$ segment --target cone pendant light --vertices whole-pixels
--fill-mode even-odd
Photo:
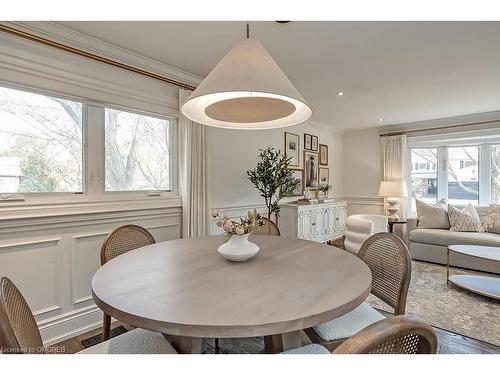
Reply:
[[[182,111],[185,116],[194,121],[203,124],[222,128],[237,129],[268,129],[279,128],[294,125],[305,121],[311,117],[312,111],[307,103],[260,42],[249,37],[247,24],[247,38],[237,43],[223,58],[201,83],[182,106]]]

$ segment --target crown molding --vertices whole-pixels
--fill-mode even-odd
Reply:
[[[431,130],[436,127],[457,125],[458,126],[465,126],[472,123],[487,121],[500,121],[500,111],[492,111],[488,112],[441,118],[425,120],[421,121],[404,123],[395,125],[390,125],[378,128],[378,131],[385,133],[385,132],[402,131],[421,129]]]
[[[63,26],[54,22],[44,21],[22,22],[15,21],[13,22],[0,22],[1,24],[42,37],[99,55],[114,60],[146,70],[151,72],[194,85],[199,84],[203,78],[177,68],[114,45]]]

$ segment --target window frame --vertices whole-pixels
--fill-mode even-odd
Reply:
[[[9,195],[16,195],[26,197],[32,199],[38,199],[49,196],[54,197],[80,196],[85,195],[86,182],[86,174],[87,170],[86,165],[86,157],[85,142],[87,130],[86,111],[86,101],[76,97],[53,92],[52,91],[32,88],[22,85],[7,83],[0,80],[0,87],[11,89],[44,96],[67,100],[79,103],[82,105],[82,174],[82,191],[51,192],[15,192],[9,193],[0,191],[0,196]],[[9,201],[0,199],[0,202],[4,202]]]
[[[169,184],[171,188],[168,190],[140,190],[118,191],[107,191],[105,181],[106,181],[105,150],[105,110],[108,109],[126,112],[133,114],[146,116],[166,120],[170,122],[169,131],[169,137],[170,141],[177,140],[177,119],[163,115],[154,114],[150,112],[132,109],[121,106],[113,105],[103,105],[102,108],[101,145],[103,156],[101,160],[102,180],[102,194],[109,196],[114,194],[121,195],[131,195],[138,194],[151,196],[151,194],[160,194],[160,196],[171,193],[177,194],[176,173],[171,173],[175,167],[177,160],[174,156],[177,155],[177,142],[173,142],[169,145],[171,154],[169,158]]]
[[[117,105],[112,103],[99,102],[62,93],[4,81],[0,79],[0,86],[20,91],[74,101],[82,104],[82,192],[24,192],[12,193],[0,192],[0,208],[14,207],[19,206],[62,204],[140,200],[148,201],[154,199],[179,198],[178,175],[178,132],[177,128],[178,118],[139,109]],[[120,110],[136,114],[165,119],[171,122],[169,135],[172,142],[170,146],[170,179],[171,189],[167,191],[153,192],[157,194],[152,195],[150,190],[120,191],[105,191],[105,159],[104,148],[105,144],[104,133],[105,108]],[[13,195],[20,196],[20,200],[11,201],[1,196]]]
[[[448,157],[448,149],[459,147],[478,147],[478,158],[479,156],[478,169],[479,194],[477,206],[485,206],[492,204],[491,199],[491,154],[492,146],[500,145],[500,143],[496,141],[491,142],[474,140],[470,142],[459,142],[461,143],[452,142],[448,145],[440,145],[439,142],[430,142],[426,143],[420,142],[410,143],[407,148],[408,154],[407,169],[407,184],[411,188],[411,178],[412,166],[411,155],[412,149],[433,148],[437,149],[437,165],[436,169],[438,186],[437,197],[437,201],[444,199],[448,200],[448,171],[447,167]],[[408,196],[407,205],[411,211],[413,196],[413,191]],[[414,215],[416,214],[413,210],[410,214]]]

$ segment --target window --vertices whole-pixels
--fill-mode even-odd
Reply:
[[[159,118],[106,108],[105,113],[105,191],[169,191],[171,187],[170,162],[170,129],[171,121]]]
[[[469,204],[478,205],[500,204],[500,133],[497,129],[489,132],[483,134],[482,143],[471,144],[478,141],[479,136],[471,137],[471,142],[467,144],[465,135],[457,134],[458,141],[451,139],[426,138],[422,140],[416,139],[409,141],[409,151],[410,159],[408,163],[408,184],[412,190],[408,203],[415,213],[415,198],[431,203],[444,199],[452,204],[461,205]],[[421,168],[425,162],[426,169]],[[433,147],[425,147],[426,143]],[[418,164],[419,168],[415,169]]]
[[[95,102],[65,98],[38,90],[34,91],[13,86],[5,87],[0,85],[0,201],[16,198],[12,203],[20,201],[48,204],[54,203],[105,202],[110,200],[147,199],[154,197],[176,197],[176,144],[171,141],[176,139],[176,119],[142,113],[138,111],[107,107]]]
[[[491,203],[500,204],[500,145],[491,145],[491,176],[490,180],[491,186]]]
[[[433,203],[437,202],[437,190],[438,186],[437,181],[437,174],[435,168],[436,163],[437,164],[437,148],[413,148],[411,151],[411,165],[415,165],[415,169],[411,171],[411,186],[414,197],[429,203]],[[412,199],[412,211],[415,211],[415,201]],[[431,170],[431,165],[435,166]]]
[[[452,204],[465,204],[469,203],[477,205],[479,202],[479,146],[471,146],[469,147],[451,147],[447,148],[447,161],[448,183],[448,202]]]
[[[82,103],[50,96],[41,95],[15,89],[0,87],[0,193],[24,193],[83,192],[83,181]]]

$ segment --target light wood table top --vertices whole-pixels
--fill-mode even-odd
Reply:
[[[224,242],[222,236],[214,236],[168,241],[144,247],[119,256],[102,266],[95,274],[92,281],[93,296],[96,303],[103,311],[125,323],[170,335],[196,337],[247,337],[279,334],[301,330],[335,318],[352,310],[365,300],[371,290],[371,273],[368,267],[358,258],[342,250],[313,242],[281,237],[251,235],[250,240],[258,244],[261,250],[253,259],[239,263],[228,261],[217,253],[218,246]]]

